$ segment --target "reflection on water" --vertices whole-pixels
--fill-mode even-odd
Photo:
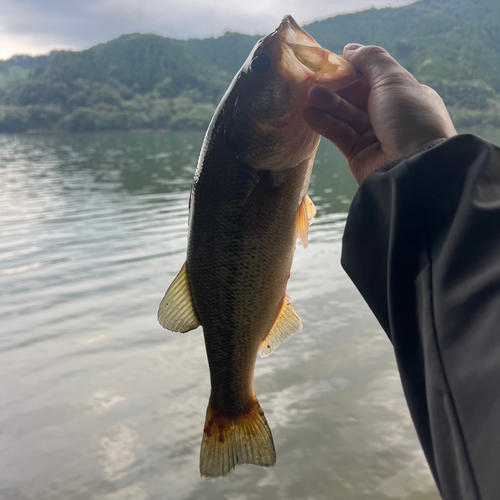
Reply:
[[[274,436],[279,462],[270,470],[242,466],[225,479],[206,482],[198,477],[198,455],[209,389],[208,370],[201,329],[182,335],[163,330],[156,322],[157,305],[185,259],[188,195],[203,133],[105,134],[37,136],[0,136],[0,407],[0,499],[193,499],[200,500],[303,499],[384,499],[435,500],[439,498],[418,444],[403,397],[390,344],[339,265],[340,242],[347,211],[356,189],[336,148],[322,144],[312,178],[310,194],[318,210],[307,251],[298,247],[288,291],[305,327],[268,358],[257,360],[255,387]]]

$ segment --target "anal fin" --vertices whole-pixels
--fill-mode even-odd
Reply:
[[[170,286],[160,304],[158,314],[158,321],[163,327],[172,331],[184,333],[194,329],[201,325],[194,310],[189,285],[189,279],[185,262],[183,267],[175,279]]]
[[[280,312],[270,332],[261,344],[258,353],[263,357],[268,356],[276,347],[302,328],[301,319],[291,304],[289,296],[285,296]]]
[[[297,222],[297,236],[300,240],[304,248],[308,248],[308,231],[309,227],[313,220],[316,214],[316,209],[312,201],[308,195],[305,195],[300,205],[298,213]]]

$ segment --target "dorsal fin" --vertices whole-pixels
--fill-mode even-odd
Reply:
[[[158,321],[163,327],[172,331],[184,333],[194,329],[201,325],[194,310],[189,285],[189,279],[185,262],[183,267],[175,279],[170,286],[160,304],[158,315]]]
[[[302,324],[299,316],[291,304],[289,296],[285,296],[280,312],[270,332],[261,344],[258,353],[263,357],[268,356],[276,347],[302,328]]]
[[[308,229],[314,218],[316,214],[316,209],[312,201],[308,195],[305,195],[299,207],[298,215],[297,220],[297,236],[300,240],[304,248],[308,248]]]

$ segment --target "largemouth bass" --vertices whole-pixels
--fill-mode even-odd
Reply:
[[[190,199],[188,249],[186,262],[160,304],[158,319],[162,326],[172,331],[186,332],[202,325],[210,370],[211,390],[201,448],[200,471],[203,477],[219,477],[227,474],[239,464],[252,464],[265,467],[274,466],[276,455],[271,432],[254,392],[253,377],[257,354],[267,355],[280,343],[302,327],[301,321],[285,293],[297,238],[307,247],[308,228],[316,211],[307,193],[313,163],[320,137],[307,126],[302,115],[307,103],[307,91],[315,83],[324,83],[336,91],[358,79],[355,69],[342,58],[324,49],[287,15],[277,29],[257,43],[220,102],[205,137],[194,178]]]

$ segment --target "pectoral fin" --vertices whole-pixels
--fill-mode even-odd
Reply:
[[[185,262],[183,267],[173,282],[170,286],[160,304],[158,315],[158,321],[163,327],[172,331],[184,333],[194,329],[201,325],[194,310],[189,285],[189,279]]]
[[[275,210],[275,206],[280,197],[273,195],[272,180],[272,174],[269,170],[264,172],[254,173],[255,176],[259,175],[260,179],[255,185],[242,208],[240,220],[243,225],[253,224],[257,221],[262,222],[267,216],[267,214],[271,213]]]
[[[316,214],[316,209],[312,201],[307,194],[303,199],[300,205],[298,213],[297,222],[297,236],[300,240],[304,248],[308,248],[308,231],[309,227],[313,220]]]
[[[289,296],[285,296],[281,310],[269,334],[261,344],[258,353],[263,357],[268,356],[276,347],[302,328],[302,324],[299,316],[291,304]]]

